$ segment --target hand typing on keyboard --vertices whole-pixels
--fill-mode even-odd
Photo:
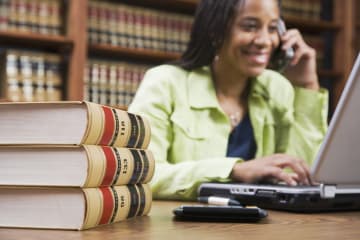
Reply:
[[[288,185],[295,186],[300,184],[303,185],[310,185],[311,183],[309,168],[304,161],[298,158],[285,154],[275,154],[270,156],[262,157],[258,158],[244,162],[238,163],[234,165],[231,175],[232,180],[242,182],[248,183],[252,183],[262,181],[269,181],[278,183],[283,182]],[[285,170],[290,168],[291,172]]]

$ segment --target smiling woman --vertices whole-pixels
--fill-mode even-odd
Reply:
[[[152,137],[149,148],[153,151],[157,163],[152,185],[155,199],[195,199],[198,185],[203,182],[218,182],[239,181],[243,182],[272,181],[282,181],[292,185],[310,183],[308,166],[313,160],[327,128],[327,92],[319,87],[316,71],[315,51],[306,44],[298,30],[292,28],[280,37],[277,30],[280,18],[279,2],[275,0],[201,0],[198,6],[187,50],[178,61],[151,69],[146,73],[129,111],[144,115],[151,121]],[[277,48],[286,49],[291,47],[295,50],[294,57],[283,75],[268,69],[273,54]]]

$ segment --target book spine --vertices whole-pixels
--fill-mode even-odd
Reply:
[[[146,184],[141,184],[137,185],[118,186],[95,188],[83,188],[86,201],[86,207],[87,205],[85,220],[82,229],[88,229],[99,225],[115,223],[133,217],[147,215],[151,209],[152,197],[150,187]]]
[[[10,4],[10,0],[0,0],[0,30],[6,30],[8,29],[9,21]]]
[[[140,149],[117,148],[106,146],[85,145],[87,146],[83,146],[88,156],[88,175],[84,187],[95,187],[102,186],[121,185],[143,183],[148,183],[151,179],[154,173],[155,165],[155,160],[150,150]]]
[[[85,102],[88,108],[88,126],[84,137],[82,143],[88,145],[99,145],[119,147],[137,148],[146,149],[150,141],[150,135],[151,135],[149,122],[143,117],[118,109],[89,102]]]

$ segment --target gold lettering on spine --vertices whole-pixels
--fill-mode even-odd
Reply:
[[[114,196],[117,207],[115,206],[112,218],[111,217],[111,222],[118,222],[124,220],[128,217],[136,216],[139,212],[140,205],[145,205],[141,214],[142,215],[146,215],[150,212],[151,208],[152,200],[152,195],[150,187],[148,184],[140,184],[142,185],[116,186],[111,187],[112,192]],[[101,191],[97,188],[83,188],[86,204],[86,210],[85,217],[82,229],[87,229],[98,226],[103,213],[104,200]],[[132,199],[130,189],[134,195]],[[142,188],[141,192],[138,188]],[[131,207],[132,209],[132,213],[130,213]]]
[[[95,187],[99,186],[102,182],[105,175],[106,169],[106,157],[100,146],[88,145],[84,145],[83,147],[85,150],[87,155],[88,161],[88,174],[84,187]]]
[[[86,203],[86,211],[84,223],[82,228],[85,229],[91,228],[97,226],[99,223],[100,219],[102,215],[103,207],[103,200],[102,195],[99,189],[97,188],[85,188],[87,189],[83,189],[85,197]]]
[[[128,184],[132,176],[134,168],[134,160],[132,155],[129,149],[125,148],[117,148],[118,151],[120,156],[121,162],[121,171],[118,178],[116,183],[114,184],[119,185]]]
[[[126,146],[129,140],[131,132],[131,125],[129,117],[127,112],[125,111],[120,110],[116,110],[120,125],[119,132],[119,133],[116,139],[113,140],[115,140],[114,145],[115,146],[119,147]]]
[[[85,136],[83,140],[83,144],[98,144],[101,139],[104,130],[105,118],[101,105],[89,102],[85,102],[86,105],[88,109],[88,124]]]
[[[118,207],[118,209],[115,216],[113,220],[113,222],[118,222],[123,220],[126,219],[130,209],[130,194],[129,190],[127,186],[115,186],[114,189],[117,193],[119,202]]]
[[[114,118],[115,123],[113,136],[111,141],[109,145],[112,146],[114,146],[114,144],[119,135],[120,129],[120,120],[118,114],[117,116],[117,111],[114,109],[112,109],[112,111]]]
[[[117,166],[114,178],[113,177],[112,185],[119,185],[121,184],[117,184],[118,180],[118,179],[121,175],[121,171],[123,167],[123,164],[121,162],[121,155],[119,151],[121,149],[115,148],[113,148],[113,152],[115,156],[117,162]],[[125,184],[124,182],[123,184]]]

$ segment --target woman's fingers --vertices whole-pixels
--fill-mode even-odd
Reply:
[[[290,29],[286,34],[282,36],[282,40],[283,46],[282,44],[282,49],[285,50],[292,47],[295,51],[293,52],[295,53],[293,58],[291,62],[291,65],[295,65],[304,57],[314,57],[313,55],[314,50],[306,44],[300,32],[296,29]]]
[[[267,178],[275,178],[279,181],[283,181],[287,184],[292,186],[296,186],[297,185],[297,181],[291,176],[291,174],[284,172],[283,169],[282,169],[278,167],[273,166],[268,168],[267,167],[266,174],[265,172]]]
[[[305,162],[301,160],[285,154],[275,154],[270,156],[259,158],[253,160],[235,164],[231,174],[231,178],[236,181],[247,182],[253,182],[260,181],[266,179],[273,179],[278,181],[282,181],[290,185],[306,184],[310,184],[309,175],[309,170]],[[288,172],[283,169],[289,168],[294,172]]]
[[[275,165],[279,167],[282,171],[284,171],[283,169],[288,167],[289,168],[293,170],[297,175],[298,180],[297,182],[304,184],[310,184],[309,180],[309,176],[310,176],[309,170],[304,161],[301,160],[290,156],[288,155],[283,154],[281,155],[275,155],[278,157],[273,160],[275,161]]]

